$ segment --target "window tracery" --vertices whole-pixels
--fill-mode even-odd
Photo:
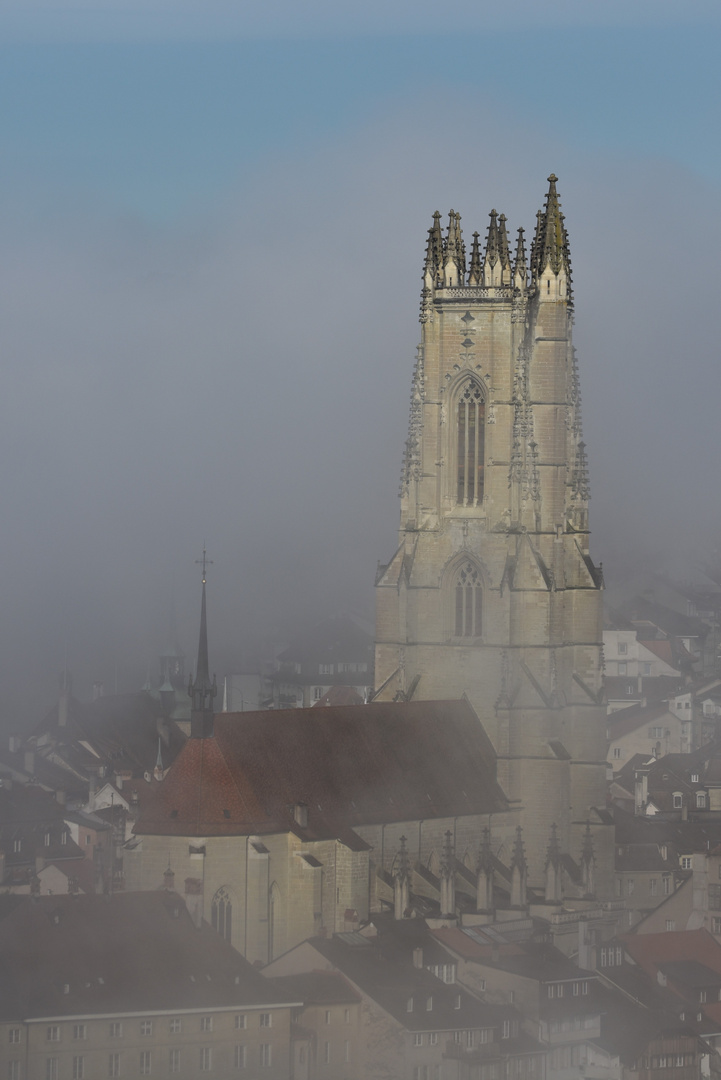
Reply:
[[[485,403],[480,386],[474,379],[468,379],[459,396],[456,415],[457,429],[457,487],[456,500],[458,505],[467,506],[477,506],[482,503],[484,486],[484,437]]]
[[[481,636],[482,620],[482,583],[480,574],[477,568],[470,561],[463,564],[457,573],[454,591],[454,632],[456,637],[477,637]]]
[[[230,895],[225,887],[221,887],[216,893],[212,901],[211,914],[212,926],[221,936],[227,940],[231,940],[232,926],[232,903]]]

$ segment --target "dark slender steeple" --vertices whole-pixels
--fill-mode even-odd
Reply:
[[[518,236],[515,255],[515,260],[513,270],[513,284],[521,291],[525,291],[527,280],[527,271],[524,232],[522,226],[518,231]]]
[[[213,700],[217,694],[217,687],[215,675],[211,683],[209,672],[206,606],[206,568],[213,563],[206,558],[206,551],[204,546],[202,560],[197,560],[202,566],[202,590],[201,613],[197,666],[195,680],[189,682],[188,693],[191,699],[191,738],[204,738],[213,736]]]

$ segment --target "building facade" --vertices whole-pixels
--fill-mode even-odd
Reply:
[[[589,553],[587,463],[581,427],[579,379],[572,339],[573,307],[569,244],[553,175],[544,207],[539,213],[528,263],[521,229],[512,261],[504,216],[492,211],[484,252],[475,232],[468,264],[458,214],[451,212],[447,232],[436,213],[429,235],[421,301],[421,340],[413,376],[409,433],[403,465],[399,546],[388,564],[378,569],[375,682],[378,699],[469,697],[498,753],[498,780],[511,800],[521,803],[532,881],[541,881],[545,846],[554,822],[564,851],[577,852],[587,820],[594,830],[600,884],[612,853],[596,810],[605,804],[605,712],[602,683],[602,575]]]

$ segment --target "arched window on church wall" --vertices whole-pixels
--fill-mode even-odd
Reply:
[[[478,506],[482,504],[484,488],[484,436],[485,404],[480,385],[470,377],[461,389],[458,399],[456,416],[457,430],[457,486],[456,503],[462,506]]]
[[[456,576],[454,588],[454,637],[480,637],[482,629],[482,584],[479,570],[469,561],[463,564],[459,569]]]
[[[232,904],[230,896],[225,887],[221,887],[216,893],[213,898],[211,908],[211,919],[213,928],[226,940],[230,940],[232,932]]]

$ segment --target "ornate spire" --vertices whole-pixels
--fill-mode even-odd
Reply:
[[[507,220],[505,215],[501,214],[499,218],[498,236],[499,258],[501,263],[503,284],[511,284],[511,266],[510,253],[506,225]]]
[[[482,837],[479,852],[478,870],[486,872],[494,870],[494,861],[491,844],[491,833],[489,828],[485,827],[482,832]]]
[[[587,820],[581,848],[581,868],[582,880],[585,896],[593,896],[595,892],[595,856],[593,838],[590,826],[590,822]]]
[[[557,835],[557,826],[555,822],[551,826],[551,832],[546,855],[545,868],[551,867],[556,868],[560,865],[561,853]]]
[[[213,700],[217,693],[217,684],[214,676],[211,684],[209,672],[206,606],[206,570],[208,565],[212,565],[212,561],[207,559],[204,545],[202,559],[195,561],[202,565],[202,592],[199,643],[195,682],[189,682],[188,693],[191,698],[191,737],[201,738],[213,736]]]
[[[556,186],[557,177],[551,173],[544,210],[538,214],[536,234],[532,252],[532,274],[536,283],[548,267],[557,276],[564,270],[568,281],[567,297],[571,299],[571,279],[569,243]]]
[[[524,232],[522,227],[518,229],[518,234],[513,271],[513,280],[515,287],[524,290],[527,283],[527,269]]]
[[[442,918],[454,918],[456,913],[455,892],[455,857],[452,831],[447,829],[442,849],[440,865],[440,914]]]
[[[454,871],[454,849],[451,830],[446,830],[444,841],[442,848],[440,864],[440,877],[449,877]]]
[[[476,286],[482,284],[482,276],[481,253],[479,242],[479,233],[474,231],[471,252],[468,283],[472,286]]]
[[[400,845],[393,877],[394,901],[394,918],[398,920],[406,918],[410,915],[410,865],[406,843],[406,836],[401,836]]]
[[[448,230],[445,246],[445,256],[443,265],[444,273],[444,285],[451,287],[462,285],[465,279],[465,249],[462,239],[460,224],[460,214],[450,210]]]
[[[516,829],[516,834],[511,862],[511,894],[510,899],[511,907],[522,908],[526,905],[527,864],[522,836],[522,830],[520,824]]]
[[[516,827],[516,834],[514,842],[512,859],[511,860],[511,868],[518,868],[525,872],[527,868],[527,864],[525,856],[525,849],[522,837],[522,829],[520,825]]]

